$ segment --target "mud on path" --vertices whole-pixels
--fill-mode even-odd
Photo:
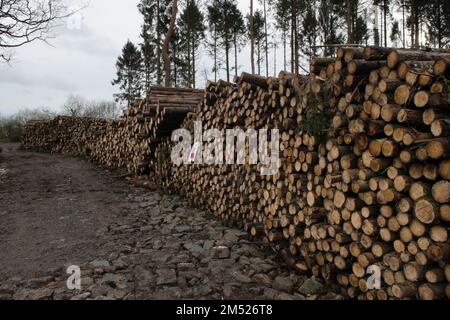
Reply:
[[[130,189],[126,184],[108,173],[95,169],[89,164],[77,159],[56,155],[22,152],[17,144],[3,145],[3,165],[7,170],[7,179],[0,187],[0,278],[6,276],[30,277],[42,271],[68,264],[76,264],[97,257],[99,248],[96,241],[96,230],[108,225],[114,215],[120,213]]]
[[[7,169],[6,181],[0,182],[0,299],[232,299],[342,299],[318,280],[299,275],[284,268],[271,253],[261,247],[244,232],[224,226],[208,213],[190,208],[183,199],[132,187],[115,173],[100,169],[85,161],[69,157],[21,151],[19,144],[1,144],[3,151],[0,155],[0,166]],[[69,276],[66,271],[71,264],[81,267],[81,290],[68,290],[66,282]]]

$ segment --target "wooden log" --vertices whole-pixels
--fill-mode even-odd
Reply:
[[[427,145],[427,152],[428,156],[432,159],[440,159],[450,157],[450,141],[447,139],[440,138],[442,139],[437,139],[429,142]]]
[[[412,92],[411,93],[411,88],[407,85],[400,85],[395,91],[394,95],[395,103],[398,105],[405,105],[410,101]]]
[[[426,284],[422,284],[418,289],[418,293],[421,300],[432,300],[441,299],[446,296],[445,295],[445,284],[432,284],[428,283]]]
[[[433,67],[434,75],[439,76],[441,76],[447,74],[450,69],[450,59],[442,57],[438,57]]]
[[[439,52],[434,52],[414,50],[404,49],[397,49],[388,54],[387,61],[387,66],[392,69],[396,67],[400,62],[405,61],[433,61],[438,58],[443,57],[450,57],[450,54],[447,54]]]

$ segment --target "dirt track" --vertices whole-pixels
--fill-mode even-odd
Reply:
[[[93,168],[91,165],[80,160],[56,155],[21,152],[17,144],[3,145],[3,157],[8,173],[7,181],[0,189],[0,254],[2,265],[0,276],[11,275],[22,277],[31,277],[44,271],[67,264],[77,264],[94,259],[100,254],[95,235],[97,229],[107,226],[114,214],[118,214],[130,191],[127,185],[112,175]]]
[[[117,173],[104,171],[82,160],[63,156],[25,152],[16,144],[3,144],[0,165],[7,168],[7,178],[0,186],[0,299],[235,299],[341,299],[316,279],[308,279],[283,268],[272,255],[239,230],[227,228],[207,213],[189,208],[182,199],[132,187],[118,177]],[[68,265],[79,265],[82,271],[82,290],[70,291],[66,285]]]

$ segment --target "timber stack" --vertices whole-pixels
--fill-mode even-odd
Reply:
[[[209,82],[199,104],[194,108],[186,108],[175,123],[166,122],[157,130],[150,129],[159,113],[157,109],[138,107],[121,120],[129,123],[121,129],[123,157],[148,137],[154,144],[146,143],[148,150],[142,154],[158,183],[168,190],[183,194],[196,206],[209,210],[221,219],[238,224],[279,254],[290,267],[339,284],[343,292],[350,298],[365,300],[406,299],[450,299],[450,242],[448,237],[450,226],[450,117],[449,98],[450,53],[371,47],[364,48],[342,47],[337,50],[336,58],[317,58],[311,62],[311,75],[303,76],[281,72],[278,78],[268,78],[244,73],[233,82]],[[278,129],[280,137],[279,152],[280,168],[274,175],[260,175],[265,163],[251,164],[248,160],[242,165],[207,165],[209,158],[201,163],[174,165],[170,158],[173,143],[169,131],[180,126],[193,132],[197,122],[201,123],[201,130],[216,129],[223,134],[228,129]],[[140,123],[147,123],[145,134],[137,137],[131,146],[123,136],[140,133]],[[39,130],[49,137],[56,128],[44,125]],[[54,145],[53,141],[41,137],[43,146]],[[29,136],[31,146],[37,136],[32,129]],[[268,141],[269,150],[276,141]]]
[[[23,141],[24,147],[43,152],[54,152],[86,157],[108,168],[122,168],[131,173],[139,175],[148,174],[152,171],[150,164],[154,161],[155,151],[160,141],[170,135],[171,131],[179,127],[188,113],[193,111],[196,106],[203,100],[205,90],[150,87],[147,99],[133,102],[124,112],[120,119],[99,119],[80,117],[58,117],[52,120],[30,121],[25,126]]]
[[[186,120],[183,126],[193,133],[194,121],[201,121],[203,131],[214,128],[222,131],[238,127],[280,130],[280,170],[274,176],[260,176],[260,165],[215,165],[197,164],[174,166],[167,157],[171,146],[170,141],[163,143],[159,173],[166,188],[184,194],[195,205],[214,212],[221,219],[236,222],[278,252],[292,268],[338,283],[348,297],[362,300],[411,299],[441,299],[450,297],[450,243],[448,238],[450,215],[450,141],[448,136],[450,119],[448,77],[450,73],[450,54],[369,47],[365,48],[339,48],[336,59],[317,59],[312,62],[313,73],[308,77],[297,76],[282,72],[277,80],[243,73],[232,85],[224,82],[208,84],[205,102]],[[379,271],[381,287],[369,282]]]

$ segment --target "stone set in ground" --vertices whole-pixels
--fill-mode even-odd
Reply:
[[[277,261],[272,252],[262,248],[244,232],[224,226],[208,213],[189,208],[184,199],[136,189],[135,194],[129,195],[127,207],[114,219],[115,223],[97,231],[99,252],[108,252],[108,255],[86,263],[81,266],[81,291],[68,291],[66,283],[69,276],[66,272],[67,265],[50,271],[34,279],[10,279],[0,283],[0,299],[54,299],[59,300],[110,299],[114,300],[131,299],[272,299],[294,300],[342,299],[342,296],[333,293],[331,289],[318,280],[297,274],[285,268]]]

